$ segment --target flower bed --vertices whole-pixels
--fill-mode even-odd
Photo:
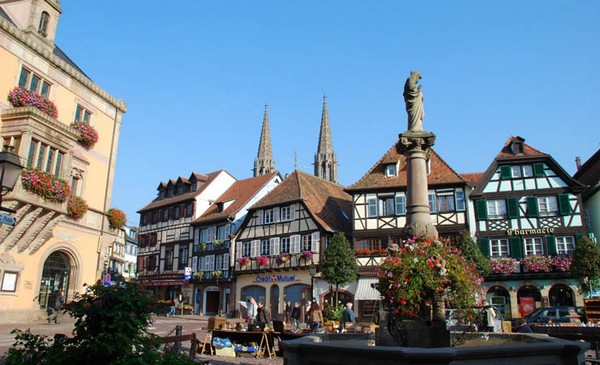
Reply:
[[[10,91],[8,95],[8,100],[12,106],[17,107],[21,107],[32,106],[53,117],[54,118],[58,118],[58,112],[56,107],[53,102],[48,100],[41,95],[36,92],[25,89],[21,87],[17,87]]]
[[[107,213],[109,222],[109,227],[112,229],[119,229],[125,226],[127,218],[124,212],[116,208],[110,208]]]
[[[29,167],[26,167],[21,173],[21,183],[24,190],[39,196],[45,200],[55,203],[63,204],[66,201],[70,194],[70,189],[67,183],[62,179],[56,177],[52,174]]]
[[[81,145],[90,150],[97,142],[99,138],[98,133],[94,127],[87,123],[82,122],[78,122],[73,124],[73,128],[80,132],[80,135],[78,140]]]
[[[496,258],[490,260],[491,273],[496,274],[506,275],[510,275],[514,273],[517,267],[517,263],[518,261],[512,258]]]
[[[74,195],[70,195],[67,205],[67,212],[70,218],[77,220],[81,219],[88,209],[88,205],[86,201],[79,197]]]

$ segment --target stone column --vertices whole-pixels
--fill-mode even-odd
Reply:
[[[397,147],[399,152],[405,156],[407,160],[407,205],[406,224],[404,228],[404,234],[405,238],[417,237],[419,239],[429,238],[434,239],[438,237],[437,230],[431,221],[428,196],[427,171],[427,161],[429,157],[431,149],[435,142],[435,134],[423,131],[407,131],[399,135],[400,141]]]

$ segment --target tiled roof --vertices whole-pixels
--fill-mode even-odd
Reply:
[[[203,185],[199,186],[198,190],[167,198],[161,199],[157,198],[149,204],[144,207],[137,212],[142,214],[142,212],[178,203],[195,199],[195,197],[202,193],[207,186],[222,172],[226,170],[221,169],[217,171],[207,174],[207,179]],[[176,182],[171,179],[170,182]]]
[[[549,155],[540,151],[523,142],[526,140],[521,137],[517,136],[510,136],[505,144],[502,149],[496,157],[496,159],[511,158],[517,158],[522,157],[526,158],[535,157],[545,157]],[[511,150],[511,145],[515,140],[519,141],[523,143],[523,153],[516,154]]]
[[[476,186],[479,181],[484,174],[485,173],[482,172],[478,173],[461,173],[460,176],[466,181],[468,185],[472,187]]]
[[[398,152],[397,147],[397,141],[372,168],[357,182],[349,186],[346,191],[369,189],[390,188],[405,187],[407,184],[407,169],[406,158]],[[432,186],[434,185],[458,183],[465,183],[465,180],[457,173],[431,148],[430,165],[430,172],[428,176],[428,184]],[[385,174],[386,165],[393,164],[399,161],[397,175],[393,177],[386,177]]]
[[[280,184],[262,199],[253,206],[252,209],[257,209],[270,206],[280,205],[297,201],[303,202],[317,223],[326,230],[332,232],[341,232],[350,233],[351,229],[351,224],[350,220],[352,208],[352,203],[351,196],[344,191],[342,186],[314,176],[298,170],[292,173]]]
[[[216,204],[212,204],[203,215],[193,222],[198,224],[200,223],[222,219],[225,219],[230,216],[233,216],[243,207],[272,179],[278,174],[276,172],[264,175],[250,178],[244,180],[236,181],[222,196],[217,199]],[[230,202],[228,201],[233,201],[227,208],[220,212],[218,212],[218,203]]]

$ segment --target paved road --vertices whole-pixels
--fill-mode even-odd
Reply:
[[[66,334],[71,334],[73,328],[74,320],[65,316],[58,324],[41,322],[37,323],[21,324],[0,324],[0,365],[8,349],[14,342],[14,335],[9,332],[16,328],[23,330],[30,329],[32,333],[42,335],[53,336],[57,333]],[[198,339],[203,339],[206,332],[206,328],[208,324],[208,317],[186,316],[162,317],[153,317],[153,322],[149,329],[150,332],[162,337],[170,335],[174,335],[175,326],[181,325],[183,334],[196,333]],[[283,358],[267,359],[240,358],[204,355],[201,358],[209,360],[211,365],[248,364],[283,365]]]

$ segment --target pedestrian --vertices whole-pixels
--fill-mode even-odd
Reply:
[[[300,306],[300,302],[295,302],[294,305],[294,307],[291,312],[291,319],[293,322],[295,329],[298,329],[300,325],[301,310]]]
[[[321,309],[317,302],[312,302],[310,308],[309,313],[310,323],[310,327],[313,332],[316,332],[318,328],[322,326],[323,320],[323,314]]]
[[[248,303],[247,307],[248,313],[248,323],[254,325],[256,322],[257,311],[258,307],[256,302],[254,298],[252,296],[248,297]]]
[[[270,314],[268,310],[264,305],[265,304],[261,301],[260,300],[257,306],[257,313],[256,320],[257,324],[260,328],[262,331],[266,327],[270,319]]]
[[[63,292],[63,290],[62,289],[57,292],[55,299],[54,309],[55,311],[54,315],[54,319],[55,323],[58,323],[58,318],[63,307],[65,300]]]
[[[167,312],[167,317],[172,316],[174,316],[176,313],[176,307],[175,300],[172,300],[169,312]]]
[[[353,304],[352,302],[348,302],[347,304],[346,302],[346,307],[342,313],[341,325],[341,329],[343,332],[346,328],[346,324],[349,323],[353,323],[356,321],[355,316],[355,314],[352,309],[353,308]]]
[[[483,320],[484,325],[483,326],[483,331],[490,332],[494,332],[494,322],[496,315],[496,313],[493,307],[494,306],[489,305],[488,301],[487,300],[483,300],[483,306],[482,310]]]
[[[514,322],[514,327],[513,332],[520,333],[533,333],[533,331],[525,319],[521,318],[517,318]]]

